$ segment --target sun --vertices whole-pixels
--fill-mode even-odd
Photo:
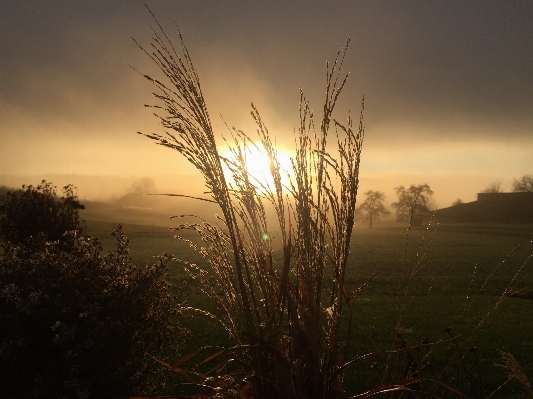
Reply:
[[[250,181],[261,191],[267,189],[271,191],[274,190],[274,183],[271,172],[271,161],[262,143],[258,142],[245,145],[240,145],[240,149]],[[288,153],[279,149],[275,149],[276,157],[280,167],[281,183],[286,187],[289,185],[292,168],[291,158]],[[238,150],[232,150],[228,149],[221,152],[221,156],[228,161],[224,168],[226,178],[230,183],[235,184],[235,179],[233,170],[235,164],[239,164]]]

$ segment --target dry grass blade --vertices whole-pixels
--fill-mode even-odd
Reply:
[[[512,354],[501,351],[498,351],[502,358],[503,364],[498,364],[496,365],[506,370],[508,375],[508,380],[515,379],[519,381],[522,385],[530,398],[533,398],[533,389],[527,377],[519,363],[516,360]]]
[[[363,399],[374,396],[379,394],[404,391],[411,393],[413,398],[419,398],[415,390],[408,387],[410,385],[415,384],[423,380],[422,378],[406,378],[408,379],[401,380],[383,385],[379,387],[370,390],[362,394],[355,396],[351,397],[351,399]]]

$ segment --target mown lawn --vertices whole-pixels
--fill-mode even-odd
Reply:
[[[505,371],[494,364],[501,363],[498,350],[512,353],[533,382],[533,261],[525,262],[533,252],[531,225],[444,225],[429,228],[415,227],[407,233],[406,226],[388,225],[379,228],[354,230],[351,263],[347,272],[346,287],[349,292],[360,286],[376,273],[376,278],[352,302],[352,336],[349,357],[354,358],[370,353],[375,354],[356,363],[345,374],[346,388],[353,394],[360,393],[379,385],[393,341],[404,340],[407,347],[427,342],[438,344],[411,350],[400,355],[422,368],[421,375],[444,379],[471,397],[487,397],[507,379]],[[124,225],[123,229],[130,239],[130,253],[135,262],[143,264],[152,262],[153,256],[166,252],[194,263],[202,263],[202,258],[182,242],[173,238],[173,233],[160,226]],[[216,324],[200,316],[183,320],[192,332],[191,339],[184,345],[183,354],[203,345],[228,345],[226,336]],[[185,298],[190,306],[210,311],[215,311],[194,281],[189,281]],[[112,249],[113,239],[109,234],[114,224],[107,222],[88,222],[90,233],[100,237],[105,249]],[[518,397],[524,391],[516,381],[511,381],[491,397],[496,398]],[[521,266],[524,277],[495,311],[489,313]],[[179,263],[171,264],[171,280],[177,285],[189,278]],[[455,366],[445,369],[445,378],[440,372],[451,358]],[[528,240],[528,245],[516,247]]]

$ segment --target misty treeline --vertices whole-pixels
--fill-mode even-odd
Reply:
[[[154,179],[148,177],[145,177],[135,180],[130,187],[130,192],[132,193],[146,195],[150,194],[154,194],[158,192]]]
[[[419,225],[424,221],[429,219],[431,214],[435,207],[432,203],[433,192],[428,184],[421,184],[419,185],[412,185],[407,189],[403,186],[396,187],[395,190],[398,200],[390,205],[396,210],[396,221],[401,222],[409,221],[411,224]],[[356,207],[356,219],[364,223],[368,223],[371,229],[374,222],[379,221],[382,216],[387,216],[391,213],[384,207],[385,193],[378,191],[370,190],[364,193],[366,199]],[[533,192],[533,174],[525,174],[519,179],[514,179],[512,185],[512,192]],[[496,181],[489,184],[481,193],[501,193],[505,192],[501,188],[502,181]],[[462,200],[459,198],[452,203],[452,207],[462,204]]]
[[[533,192],[533,174],[525,174],[519,179],[513,179],[512,186],[512,192]],[[502,183],[502,179],[498,181],[494,181],[482,190],[482,193],[502,193],[505,191],[501,187]]]
[[[431,199],[433,192],[427,184],[412,185],[408,188],[401,186],[394,188],[399,200],[390,205],[396,210],[396,218],[398,222],[409,222],[415,224],[421,224],[423,219],[427,217],[431,212]],[[357,206],[356,213],[356,219],[369,224],[369,228],[373,228],[373,223],[379,220],[382,216],[386,216],[390,214],[383,204],[386,195],[382,192],[370,190],[364,193],[365,197],[364,202]]]

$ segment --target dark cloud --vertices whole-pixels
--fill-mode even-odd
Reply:
[[[533,2],[433,2],[415,1],[393,2],[233,2],[147,1],[149,5],[167,31],[175,37],[174,23],[178,23],[199,73],[215,125],[221,131],[224,126],[217,116],[220,112],[231,126],[253,129],[248,103],[255,102],[272,130],[283,136],[290,135],[296,123],[300,86],[310,99],[315,110],[320,110],[324,96],[325,59],[333,60],[337,51],[352,37],[344,68],[351,73],[338,117],[344,119],[348,107],[358,114],[362,93],[366,99],[367,146],[369,153],[404,151],[393,159],[412,158],[418,146],[440,158],[434,162],[443,172],[442,164],[460,157],[452,145],[461,143],[481,153],[472,157],[481,163],[483,149],[506,143],[509,153],[501,159],[511,159],[513,148],[525,148],[533,142]],[[114,168],[112,159],[135,166],[126,151],[139,155],[149,146],[132,135],[138,130],[153,131],[158,129],[156,122],[141,105],[151,101],[151,87],[128,66],[133,65],[144,73],[158,73],[129,37],[134,36],[143,46],[149,46],[151,17],[141,1],[41,2],[1,1],[0,6],[0,102],[1,171],[15,172],[34,167],[59,173],[51,156],[38,167],[38,161],[11,156],[14,151],[33,157],[42,147],[52,148],[52,143],[64,143],[63,152],[74,151],[75,144],[85,143],[85,148],[102,148],[95,160],[101,167]],[[533,165],[520,154],[521,161],[508,173],[529,172]],[[157,149],[146,150],[147,159],[158,159]],[[114,150],[106,159],[105,146]],[[16,159],[25,164],[25,168],[16,166]],[[86,150],[82,159],[91,160]],[[411,162],[409,168],[421,167]]]

